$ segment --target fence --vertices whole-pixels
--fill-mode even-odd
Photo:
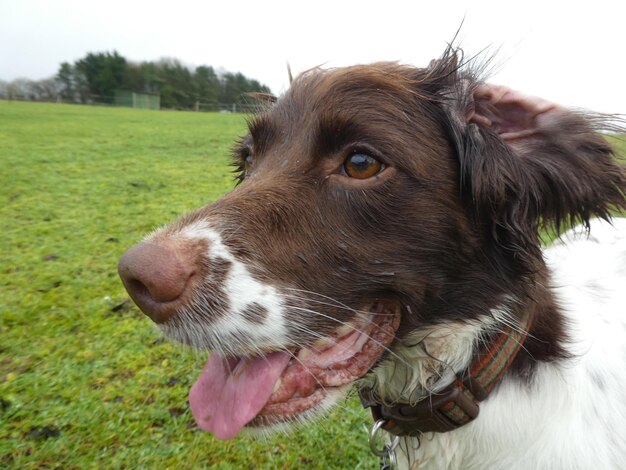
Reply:
[[[191,107],[164,108],[160,106],[160,98],[157,94],[158,101],[153,99],[148,104],[146,99],[141,96],[142,94],[135,93],[134,102],[132,96],[121,98],[113,97],[113,103],[106,97],[96,95],[92,95],[84,101],[62,99],[61,97],[41,99],[32,96],[12,94],[9,96],[0,94],[0,100],[15,101],[50,102],[55,103],[80,104],[102,106],[118,106],[157,110],[176,110],[204,112],[240,113],[249,114],[258,112],[260,108],[259,104],[251,103],[236,103],[204,102],[198,101]]]
[[[137,93],[135,92],[124,90],[115,90],[114,105],[117,106],[158,110],[160,109],[160,95],[156,94]]]

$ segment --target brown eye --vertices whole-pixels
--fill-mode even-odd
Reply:
[[[346,159],[343,165],[343,170],[348,177],[359,179],[366,179],[374,176],[384,169],[384,165],[379,161],[369,155],[361,153],[355,153]]]

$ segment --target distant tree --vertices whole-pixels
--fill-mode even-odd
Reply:
[[[74,84],[74,78],[75,72],[73,66],[67,62],[63,62],[60,66],[56,76],[56,78],[60,85],[61,89],[61,96],[63,100],[67,101],[74,100],[76,91]]]
[[[220,84],[217,76],[213,68],[209,66],[200,66],[195,69],[194,76],[196,92],[196,100],[202,102],[208,102],[210,103],[218,101],[218,93]]]
[[[78,75],[83,75],[78,79],[84,78],[92,100],[108,103],[113,103],[115,90],[122,85],[127,65],[126,60],[115,51],[112,53],[88,53],[84,58],[79,60],[75,63],[74,67]]]
[[[140,66],[141,74],[143,82],[143,86],[140,91],[148,93],[159,93],[160,90],[164,83],[163,79],[159,75],[159,70],[157,64],[153,62],[143,62]]]
[[[249,97],[249,93],[255,92],[270,93],[270,89],[266,85],[261,85],[258,81],[247,79],[243,74],[226,72],[220,77],[221,84],[219,97],[219,101],[223,103],[249,104],[253,100]]]
[[[122,89],[135,92],[161,94],[161,107],[175,109],[196,109],[199,103],[203,109],[216,109],[210,105],[221,104],[248,104],[253,100],[246,95],[252,92],[269,93],[269,88],[253,79],[249,79],[240,73],[218,72],[211,66],[203,65],[193,68],[188,67],[176,59],[165,58],[155,62],[130,62],[114,51],[91,53],[71,64],[67,62],[61,63],[55,77],[34,82],[26,79],[18,79],[11,82],[0,83],[0,96],[11,98],[46,100],[55,100],[60,98],[66,101],[81,102],[85,103],[94,101],[112,103],[117,89]]]
[[[62,95],[62,84],[54,77],[51,78],[30,82],[29,89],[30,99],[41,101],[57,101]]]
[[[38,101],[55,101],[59,99],[61,95],[61,86],[54,76],[49,78],[35,81],[24,78],[20,78],[7,82],[0,82],[0,97],[11,99],[29,100]]]
[[[139,63],[133,62],[127,62],[122,82],[120,88],[132,91],[146,93],[159,93],[164,82],[159,75],[159,66],[153,62],[143,62]]]
[[[7,95],[8,99],[23,99],[30,100],[34,98],[31,94],[31,85],[32,81],[28,79],[24,78],[17,78],[8,83],[7,88]]]
[[[218,97],[220,102],[225,103],[232,103],[236,101],[240,94],[240,91],[234,74],[229,72],[225,72],[220,78],[221,85],[220,88],[220,92]]]
[[[197,92],[191,71],[176,59],[163,59],[157,64],[159,76],[163,83],[161,90],[161,105],[166,108],[187,109],[192,109],[196,100]]]
[[[122,88],[139,92],[143,89],[143,79],[140,64],[131,62],[127,62],[122,81],[121,86]]]
[[[55,78],[59,85],[61,97],[64,101],[79,102],[85,103],[91,100],[91,96],[95,94],[90,88],[85,74],[75,65],[80,61],[76,61],[74,65],[64,61],[60,66]]]

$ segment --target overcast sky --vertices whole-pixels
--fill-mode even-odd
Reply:
[[[422,66],[440,54],[465,17],[460,36],[462,44],[469,53],[476,53],[487,47],[500,50],[497,56],[500,67],[491,80],[567,105],[626,114],[626,1],[504,1],[400,1],[394,0],[360,1],[322,0],[302,2],[270,0],[170,1],[0,0],[0,79],[9,80],[19,77],[41,79],[55,74],[61,61],[72,62],[90,52],[116,50],[127,59],[137,61],[174,57],[191,66],[205,64],[241,72],[270,86],[276,94],[287,88],[286,61],[290,62],[294,73],[322,64],[334,66],[385,60],[394,60]]]

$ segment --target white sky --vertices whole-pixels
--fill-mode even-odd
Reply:
[[[72,62],[88,53],[115,50],[130,60],[155,60],[165,56],[177,58],[189,65],[205,64],[241,72],[270,86],[276,94],[287,88],[286,61],[290,62],[294,73],[322,64],[333,66],[384,60],[395,60],[422,66],[440,54],[465,17],[460,37],[467,52],[476,53],[487,47],[499,48],[500,71],[490,80],[567,105],[626,114],[626,0],[569,1],[523,0],[518,2],[437,0],[417,1],[380,0],[341,1],[311,0],[306,2],[269,0],[176,1],[114,0],[0,0],[0,79],[9,80],[19,77],[38,79],[54,75],[62,61]]]

